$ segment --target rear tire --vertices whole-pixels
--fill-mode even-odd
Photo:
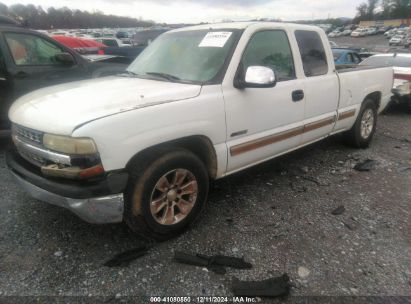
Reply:
[[[351,146],[363,149],[368,148],[371,142],[376,130],[377,118],[377,107],[375,103],[372,99],[366,99],[363,103],[356,121],[354,125],[350,130],[345,133],[345,142]]]
[[[138,162],[132,163],[129,169],[130,173],[130,179],[125,194],[125,203],[124,220],[132,231],[146,238],[163,241],[176,237],[189,227],[199,216],[206,203],[209,189],[209,178],[206,167],[200,159],[189,151],[181,149],[166,149],[150,155],[150,160],[145,160],[145,164]]]

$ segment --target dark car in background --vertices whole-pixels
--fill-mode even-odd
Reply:
[[[19,26],[5,18],[0,18],[0,130],[9,129],[8,110],[12,102],[21,96],[31,91],[44,87],[77,80],[100,77],[124,72],[128,65],[120,63],[110,63],[93,60],[89,60],[73,50],[61,44],[50,37],[35,31],[30,30]]]

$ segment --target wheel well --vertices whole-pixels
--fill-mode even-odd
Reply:
[[[377,110],[379,109],[381,102],[381,92],[375,92],[371,93],[365,97],[364,101],[368,99],[369,99],[373,100],[377,108]]]
[[[208,171],[209,175],[211,179],[215,179],[217,174],[217,158],[215,150],[211,141],[205,136],[197,135],[174,140],[156,145],[145,149],[139,152],[130,159],[126,166],[127,169],[132,162],[136,162],[140,161],[145,162],[150,159],[160,151],[166,148],[182,148],[188,150],[197,156],[205,165]]]

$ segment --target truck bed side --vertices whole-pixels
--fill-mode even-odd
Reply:
[[[388,103],[392,94],[391,91],[393,79],[393,69],[390,67],[343,66],[336,69],[340,82],[340,97],[338,109],[339,118],[335,128],[335,132],[351,128],[355,121],[362,103],[366,98],[370,97],[378,101],[379,105],[378,111],[380,112],[384,110]]]

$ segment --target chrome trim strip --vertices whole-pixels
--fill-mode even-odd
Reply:
[[[78,199],[67,198],[45,190],[34,185],[19,176],[12,171],[10,171],[12,175],[24,190],[29,193],[30,196],[38,200],[70,210],[86,222],[97,224],[118,223],[122,222],[124,209],[124,200],[123,193],[101,197]]]
[[[13,139],[16,146],[18,150],[20,149],[39,156],[43,158],[51,161],[55,163],[71,166],[71,157],[68,155],[61,154],[40,148],[25,142],[21,140],[18,136],[14,135],[13,134]]]

